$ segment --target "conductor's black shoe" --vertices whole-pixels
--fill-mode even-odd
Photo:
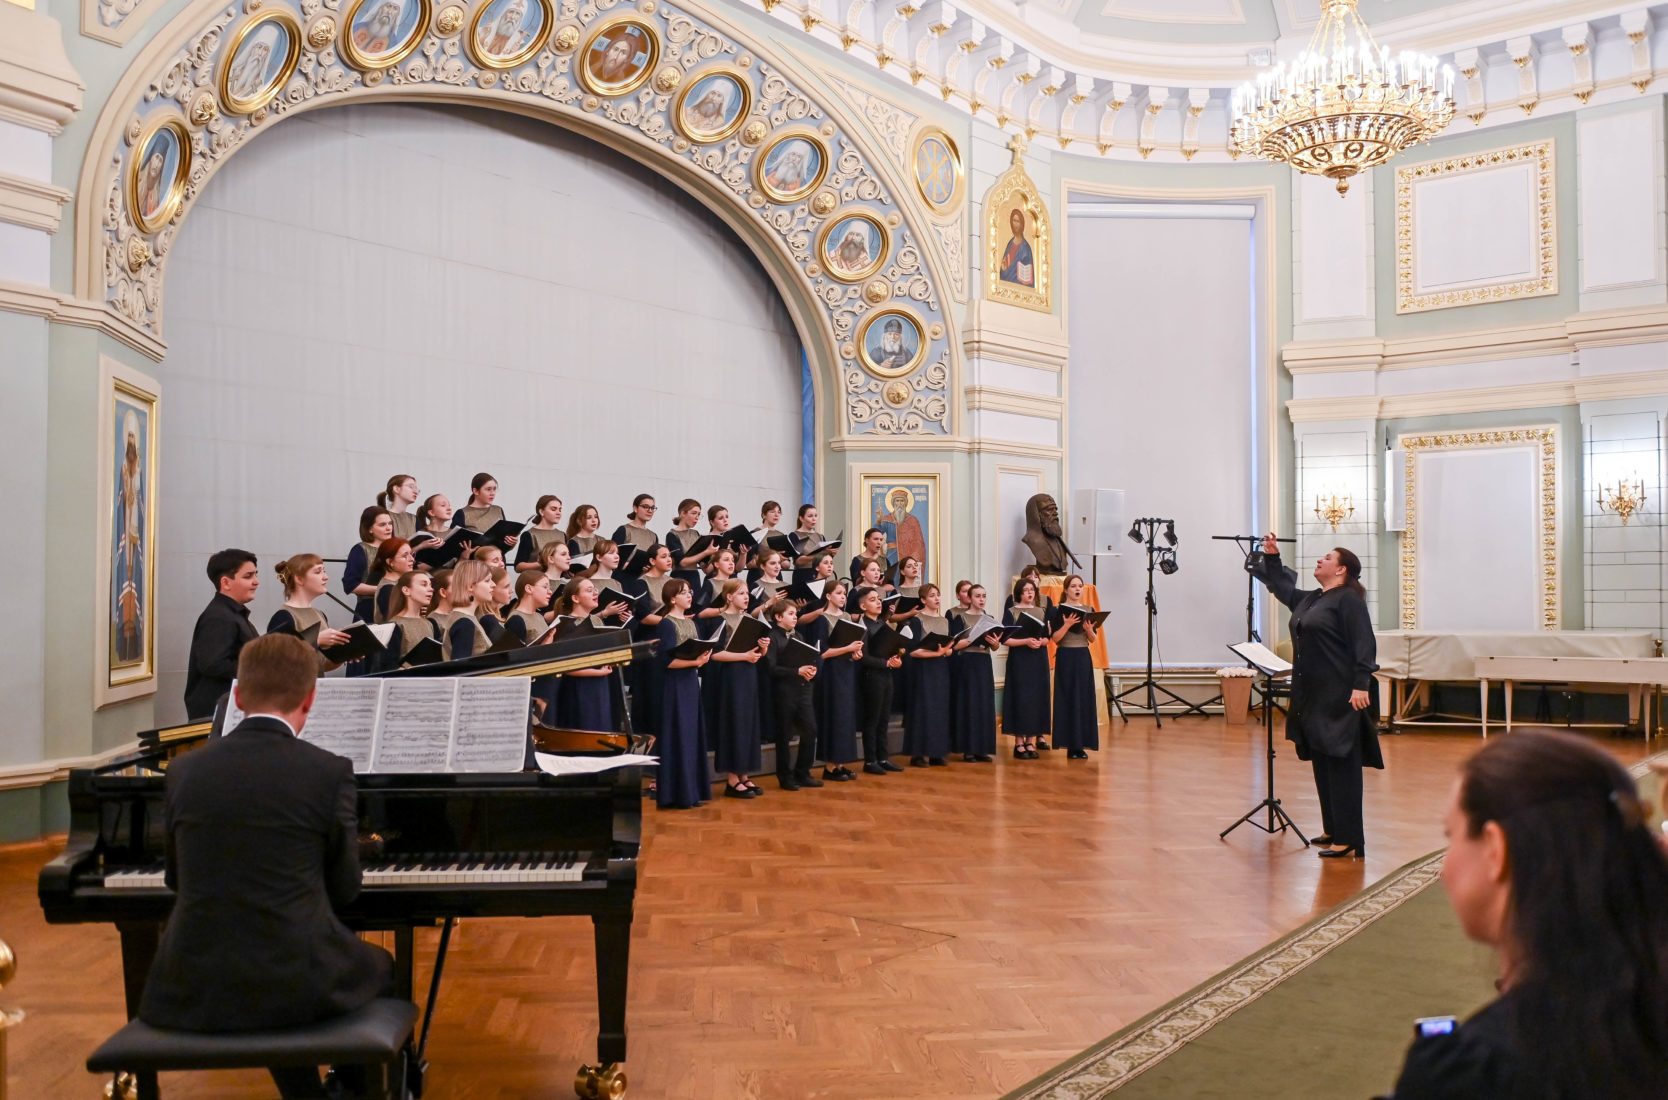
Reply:
[[[1364,858],[1364,844],[1324,850],[1317,853],[1320,858],[1348,858],[1352,857],[1358,859]]]
[[[796,773],[794,777],[800,787],[805,787],[818,788],[824,785],[823,781],[817,778],[808,771]]]
[[[789,775],[778,775],[777,780],[780,789],[790,791],[796,791],[800,789],[800,785],[794,777]]]
[[[881,768],[888,772],[901,772],[904,770],[901,766],[894,763],[888,759],[884,759],[879,762]]]
[[[868,774],[883,775],[887,774],[887,770],[882,763],[871,761],[864,764],[863,771]]]
[[[1336,842],[1328,835],[1323,835],[1311,838],[1310,837],[1309,842],[1312,846],[1325,847],[1333,845]]]

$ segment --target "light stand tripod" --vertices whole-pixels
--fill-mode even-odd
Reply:
[[[1275,756],[1273,732],[1273,719],[1276,669],[1263,665],[1236,645],[1228,647],[1248,661],[1263,674],[1264,718],[1267,757],[1265,798],[1219,834],[1219,839],[1224,838],[1241,824],[1249,824],[1271,835],[1290,828],[1306,847],[1311,843],[1283,808],[1281,801],[1274,795],[1274,766]],[[1253,818],[1265,809],[1267,813],[1267,825]],[[1243,643],[1248,650],[1253,643]]]
[[[1158,728],[1162,727],[1159,695],[1165,696],[1169,702],[1184,707],[1183,713],[1208,717],[1201,704],[1191,703],[1156,682],[1154,675],[1155,621],[1157,613],[1154,578],[1155,567],[1170,576],[1178,569],[1174,548],[1177,540],[1174,530],[1174,521],[1170,519],[1146,517],[1135,520],[1128,534],[1132,541],[1143,543],[1147,556],[1147,585],[1145,597],[1147,612],[1146,674],[1143,681],[1116,694],[1110,701],[1120,718],[1127,721],[1125,708],[1150,711]],[[1160,526],[1164,528],[1165,547],[1156,546]],[[1131,701],[1128,697],[1144,691],[1146,703]]]

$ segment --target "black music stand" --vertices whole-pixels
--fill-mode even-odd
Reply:
[[[1221,840],[1241,824],[1249,824],[1271,835],[1290,828],[1306,847],[1311,843],[1284,809],[1274,792],[1274,760],[1273,717],[1274,679],[1289,675],[1292,666],[1257,643],[1236,643],[1227,647],[1260,671],[1264,678],[1263,690],[1265,702],[1263,710],[1267,753],[1266,794],[1263,800],[1219,834]],[[1268,816],[1266,824],[1253,818],[1265,809]]]

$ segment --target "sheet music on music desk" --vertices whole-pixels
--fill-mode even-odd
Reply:
[[[447,770],[454,772],[519,772],[524,762],[528,732],[531,676],[459,680],[456,711]]]
[[[299,735],[300,739],[350,760],[356,774],[371,770],[384,689],[393,682],[352,678],[321,678],[317,683],[315,700]]]
[[[1229,645],[1228,648],[1267,674],[1278,676],[1289,672],[1294,668],[1292,664],[1257,642],[1244,642]]]
[[[459,682],[456,678],[413,678],[388,680],[371,768],[373,772],[400,773],[437,773],[446,771]]]

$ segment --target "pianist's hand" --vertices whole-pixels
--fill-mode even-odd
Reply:
[[[1357,711],[1366,709],[1370,704],[1370,697],[1368,692],[1360,690],[1352,690],[1350,697],[1350,704],[1353,709]]]

